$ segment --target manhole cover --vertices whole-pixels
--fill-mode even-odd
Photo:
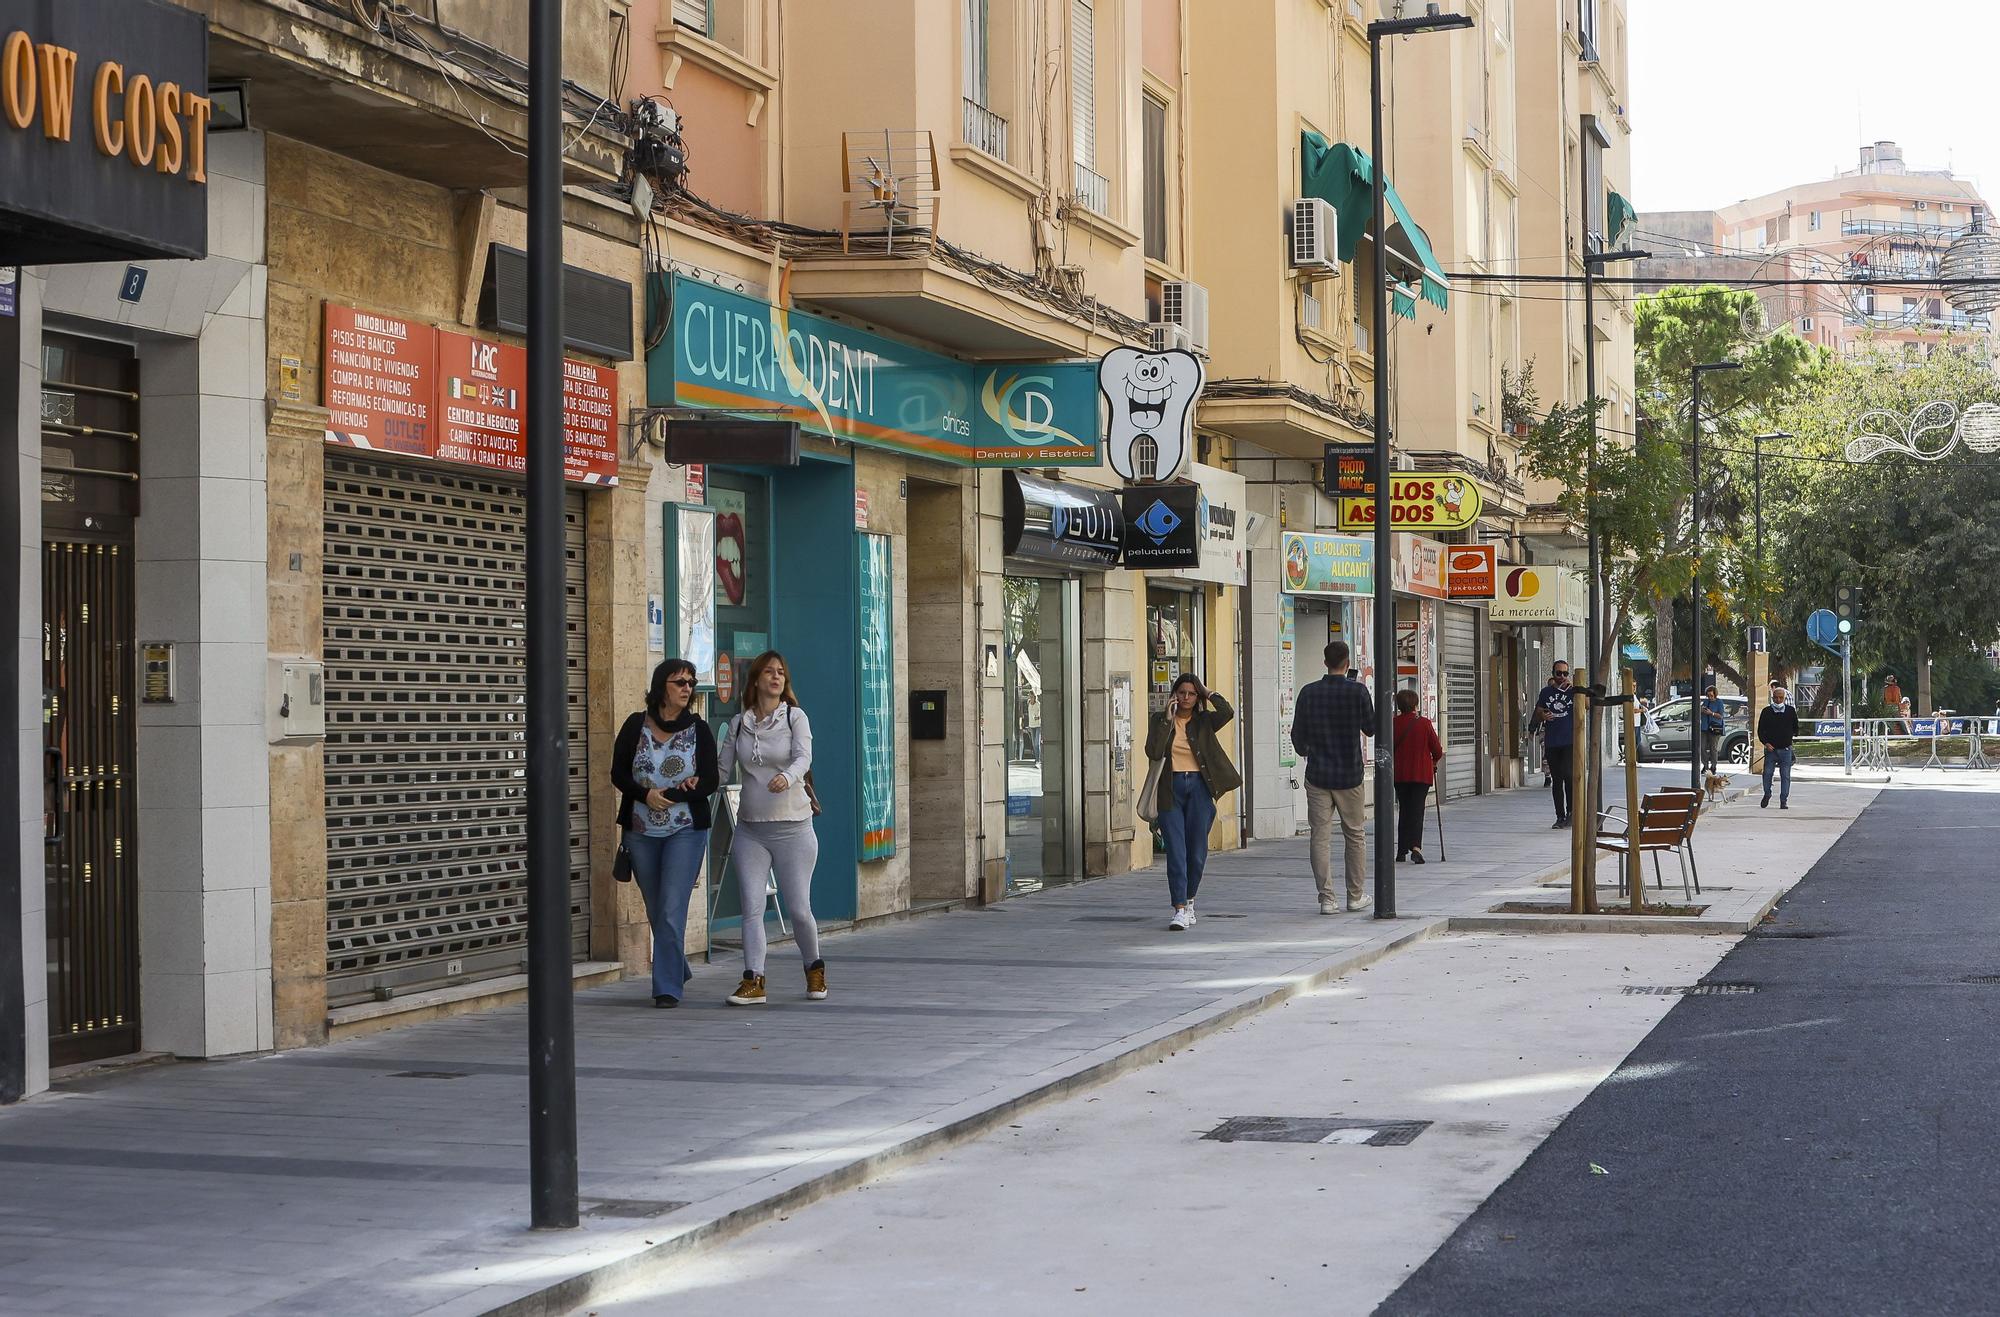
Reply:
[[[583,1215],[593,1217],[637,1220],[654,1218],[687,1206],[687,1202],[658,1200],[598,1198],[586,1198],[579,1199]]]
[[[1265,1117],[1231,1117],[1201,1137],[1207,1140],[1230,1142],[1244,1141],[1313,1144],[1352,1144],[1379,1147],[1408,1145],[1433,1122],[1422,1120],[1378,1120],[1343,1118]]]
[[[1626,985],[1622,990],[1625,995],[1734,995],[1752,993],[1758,991],[1757,985],[1746,983],[1704,983],[1695,985]]]
[[[468,1077],[468,1072],[432,1071],[413,1070],[402,1072],[393,1072],[388,1077],[432,1080],[448,1080]]]

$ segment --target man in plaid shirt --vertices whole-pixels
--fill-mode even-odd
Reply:
[[[1366,861],[1362,737],[1375,735],[1375,709],[1368,689],[1349,675],[1350,648],[1343,640],[1328,642],[1323,653],[1328,675],[1299,691],[1291,735],[1294,749],[1306,758],[1312,866],[1322,914],[1339,914],[1340,906],[1332,875],[1332,831],[1336,811],[1345,840],[1345,875],[1348,911],[1365,911],[1371,903],[1362,888]]]

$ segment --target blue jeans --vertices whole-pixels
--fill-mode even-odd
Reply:
[[[710,832],[689,827],[663,838],[628,830],[623,839],[632,859],[633,877],[642,894],[653,935],[652,995],[679,999],[691,974],[684,948],[688,909]]]
[[[1209,834],[1216,814],[1215,805],[1199,773],[1173,773],[1170,777],[1172,806],[1160,813],[1156,822],[1165,847],[1171,902],[1179,908],[1196,898],[1208,854]]]
[[[1795,752],[1793,748],[1767,749],[1764,754],[1763,781],[1763,795],[1767,800],[1771,793],[1773,771],[1777,770],[1781,777],[1781,803],[1788,803]]]

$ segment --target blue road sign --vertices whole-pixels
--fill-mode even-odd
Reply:
[[[1831,649],[1837,647],[1840,636],[1837,618],[1832,610],[1823,608],[1814,611],[1807,620],[1806,628],[1809,639],[1821,646]]]

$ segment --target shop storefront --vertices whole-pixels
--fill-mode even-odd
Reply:
[[[1279,688],[1277,694],[1279,763],[1289,770],[1295,818],[1302,821],[1307,818],[1304,767],[1291,747],[1290,732],[1298,689],[1325,675],[1323,652],[1330,640],[1343,640],[1350,646],[1350,669],[1373,690],[1375,666],[1372,619],[1375,578],[1374,543],[1369,537],[1286,531],[1280,535]]]

